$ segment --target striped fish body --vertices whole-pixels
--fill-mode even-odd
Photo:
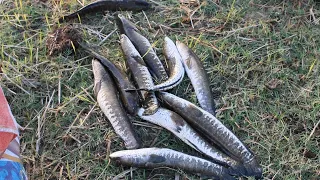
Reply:
[[[222,153],[207,142],[195,131],[187,124],[181,116],[174,112],[164,108],[160,107],[157,112],[151,115],[144,115],[144,108],[139,109],[138,114],[139,117],[144,120],[158,125],[168,130],[184,142],[194,149],[202,153],[214,161],[225,166],[230,166],[230,173],[232,172],[233,175],[240,175],[245,174],[244,167],[239,163]]]
[[[182,58],[182,62],[186,71],[186,73],[189,78],[194,89],[199,103],[202,108],[207,111],[214,115],[215,115],[215,104],[210,86],[210,82],[208,76],[202,63],[198,56],[189,48],[184,44],[178,41],[176,43],[179,52]]]
[[[85,6],[77,11],[73,13],[63,17],[59,19],[59,22],[61,22],[69,20],[74,18],[78,18],[78,16],[82,16],[91,13],[95,13],[105,11],[137,11],[146,10],[150,8],[150,4],[143,0],[101,0],[94,2]]]
[[[137,111],[139,104],[138,106],[139,98],[138,93],[135,91],[124,91],[127,89],[133,89],[135,88],[126,75],[121,72],[113,63],[106,58],[101,55],[88,47],[82,44],[80,44],[86,51],[87,52],[100,61],[108,70],[112,76],[115,82],[116,82],[117,88],[120,94],[120,98],[125,108],[130,114],[135,115]]]
[[[141,142],[134,131],[131,123],[125,111],[122,107],[121,103],[119,101],[117,91],[115,86],[111,77],[107,72],[102,64],[96,60],[92,60],[92,64],[94,76],[94,85],[95,83],[94,91],[97,98],[97,101],[101,109],[111,124],[117,135],[123,140],[125,145],[127,149],[135,149],[141,147]]]
[[[148,168],[169,167],[174,168],[178,168],[183,170],[192,172],[198,174],[209,176],[219,179],[224,180],[233,180],[234,178],[228,174],[228,170],[221,166],[206,160],[193,156],[188,155],[180,152],[165,148],[145,148],[141,149],[133,150],[128,150],[120,151],[110,154],[110,158],[114,161],[123,164],[127,166],[131,166]]]
[[[155,76],[156,80],[160,82],[168,79],[168,76],[162,63],[156,54],[147,38],[146,38],[140,34],[138,30],[134,25],[134,24],[129,21],[126,19],[121,15],[119,15],[120,23],[119,21],[119,26],[122,33],[126,34],[126,35],[131,41],[134,45],[143,58],[151,72]]]
[[[214,142],[218,145],[230,155],[236,159],[238,159],[243,163],[246,168],[247,174],[249,176],[262,177],[262,170],[255,157],[253,153],[241,142],[236,135],[235,135],[217,119],[210,113],[195,105],[188,101],[178,97],[172,94],[164,92],[158,92],[158,97],[165,105],[169,107],[180,115],[188,122],[194,127],[198,129]]]
[[[122,34],[121,37],[121,46],[124,54],[126,58],[127,63],[132,73],[136,83],[138,87],[138,89],[148,89],[154,86],[153,80],[151,75],[146,65],[141,57],[139,53],[126,35]],[[143,103],[142,101],[143,106],[147,108],[146,114],[152,114],[158,109],[159,105],[156,97],[154,92],[147,91],[145,90],[141,90],[140,92],[142,99]]]
[[[167,90],[171,89],[178,85],[183,79],[185,71],[183,66],[182,64],[182,60],[177,48],[174,43],[170,38],[166,37],[165,38],[163,50],[165,56],[167,60],[170,71],[170,75],[168,79],[162,83],[158,84],[151,89],[152,90],[164,91]]]

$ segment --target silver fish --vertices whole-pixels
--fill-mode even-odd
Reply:
[[[171,89],[178,85],[183,79],[185,71],[182,64],[182,60],[177,48],[174,43],[169,37],[165,37],[164,48],[164,54],[166,58],[170,68],[170,74],[169,79],[168,79],[162,83],[156,85],[150,89],[148,90],[152,90],[163,91]]]
[[[225,166],[231,167],[230,170],[234,175],[241,175],[245,173],[244,168],[241,164],[222,153],[207,142],[191,127],[187,124],[181,116],[174,112],[164,108],[160,107],[157,112],[151,115],[143,115],[145,110],[141,107],[138,111],[138,116],[142,119],[149,122],[156,124],[168,130],[184,142],[194,149],[204,154],[209,157],[214,161]]]
[[[233,133],[226,127],[214,116],[210,113],[200,108],[188,101],[178,97],[172,94],[164,92],[158,92],[158,98],[162,100],[164,104],[168,106],[184,118],[188,122],[194,127],[198,129],[209,138],[222,148],[227,153],[235,159],[240,160],[244,165],[246,169],[247,173],[246,175],[251,176],[262,177],[262,170],[259,164],[256,159],[255,155],[239,140],[237,136]],[[139,114],[140,109],[137,113]]]
[[[214,115],[215,115],[215,104],[210,86],[210,82],[207,74],[202,63],[201,62],[198,56],[189,48],[184,44],[178,41],[177,40],[176,44],[183,61],[182,62],[186,71],[187,76],[190,78],[192,86],[193,86],[199,103],[202,108],[207,111]]]
[[[151,44],[150,43],[145,37],[140,34],[138,30],[133,23],[132,23],[126,19],[120,14],[118,16],[121,22],[119,26],[122,32],[122,33],[126,34],[128,38],[129,38],[141,55],[148,66],[148,67],[152,73],[159,82],[164,81],[168,79],[168,76],[163,65],[153,49]]]
[[[118,94],[112,79],[105,69],[103,65],[97,60],[93,60],[92,65],[94,77],[94,92],[97,98],[97,101],[101,109],[110,122],[113,128],[123,141],[127,149],[133,149],[141,147],[141,142],[134,131],[131,123],[125,111],[120,103],[118,98]]]
[[[139,53],[126,35],[122,34],[121,37],[121,41],[120,39],[122,49],[125,56],[126,56],[126,60],[129,67],[131,71],[139,89],[148,89],[154,86],[153,80],[151,75],[146,65],[142,59]],[[158,109],[159,105],[156,97],[154,92],[142,90],[138,92],[140,92],[143,102],[142,102],[145,107],[148,110],[144,113],[148,114],[152,114]]]
[[[236,179],[229,175],[228,169],[224,168],[224,167],[203,159],[166,148],[142,148],[144,149],[130,150],[126,150],[115,152],[110,154],[110,158],[114,161],[123,164],[127,166],[132,166],[150,168],[156,168],[165,166],[168,167],[177,168],[197,174],[204,175],[223,180],[234,180]]]
[[[139,99],[137,91],[126,91],[126,89],[133,89],[135,88],[133,84],[129,81],[128,77],[124,74],[110,61],[106,58],[101,55],[97,52],[85,45],[80,43],[80,46],[85,49],[86,53],[87,52],[100,61],[109,71],[116,83],[118,90],[120,94],[120,98],[125,108],[130,114],[135,115],[137,111],[138,107]]]

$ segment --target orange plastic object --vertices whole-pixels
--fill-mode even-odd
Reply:
[[[0,159],[2,155],[7,148],[10,142],[17,136],[18,136],[18,131],[16,122],[11,112],[10,108],[2,90],[1,86],[0,89]]]

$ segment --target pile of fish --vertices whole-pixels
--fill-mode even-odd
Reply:
[[[163,50],[168,66],[168,74],[165,67],[156,54],[150,43],[139,31],[132,22],[119,15],[118,17],[121,34],[121,46],[128,66],[134,81],[132,82],[128,76],[119,69],[110,61],[84,44],[80,45],[95,58],[92,62],[95,86],[94,90],[99,106],[113,127],[115,132],[123,141],[127,150],[115,152],[110,155],[110,159],[127,166],[153,168],[166,166],[180,169],[207,177],[221,179],[234,179],[241,176],[254,176],[259,179],[262,175],[262,170],[254,154],[245,146],[243,142],[215,117],[215,105],[212,95],[207,74],[200,60],[194,52],[181,42],[174,42],[166,36],[164,40]],[[165,148],[141,148],[141,139],[137,136],[128,115],[140,117],[138,118],[165,128],[192,148],[203,154],[205,158],[200,158]],[[176,87],[184,77],[185,73],[189,78],[194,89],[200,107],[188,101],[166,91]]]

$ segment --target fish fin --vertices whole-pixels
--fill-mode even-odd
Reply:
[[[101,88],[101,80],[100,80],[95,84],[94,89],[94,93],[97,98],[97,96]]]
[[[256,159],[251,160],[250,162],[244,163],[245,169],[246,167],[247,175],[250,176],[255,176],[256,179],[260,179],[262,178],[263,170],[259,164]]]
[[[149,160],[149,162],[154,163],[154,164],[161,163],[166,161],[166,158],[155,154],[151,154]]]
[[[145,66],[146,66],[146,64],[140,56],[133,56],[132,58],[137,62],[142,65]]]
[[[136,31],[140,32],[139,31],[136,27],[135,24],[125,18],[122,14],[118,14],[118,19],[117,17],[118,22],[117,20],[118,26],[119,28],[121,33],[123,34],[127,34],[127,31],[133,30]]]

